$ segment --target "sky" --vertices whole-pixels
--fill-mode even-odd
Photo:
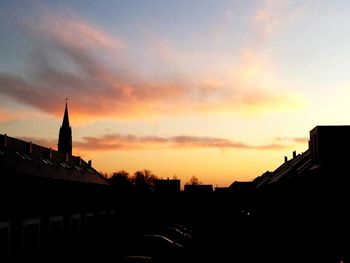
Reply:
[[[185,184],[194,175],[203,183],[226,187],[235,181],[249,181],[269,170],[274,170],[295,150],[298,154],[307,150],[309,131],[316,125],[350,125],[350,33],[350,1],[266,0],[247,1],[219,0],[188,0],[166,1],[162,0],[40,1],[1,0],[0,5],[0,133],[55,148],[67,98],[73,135],[73,154],[91,161],[98,171],[109,174],[123,169],[132,174],[137,170],[148,169],[161,178],[178,178]]]

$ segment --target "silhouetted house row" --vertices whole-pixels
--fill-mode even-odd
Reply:
[[[302,176],[306,176],[315,175],[316,173],[324,175],[325,171],[333,175],[329,174],[328,181],[333,181],[341,179],[346,179],[346,177],[339,174],[339,172],[343,174],[347,171],[347,164],[350,157],[348,151],[350,148],[350,126],[317,126],[310,131],[309,149],[298,155],[293,151],[293,158],[289,160],[285,156],[285,162],[275,170],[272,172],[267,172],[253,180],[253,182],[256,188],[262,188],[277,183],[287,182]],[[335,170],[338,174],[334,174]],[[321,177],[316,178],[321,180]]]
[[[52,238],[51,242],[56,242],[52,236],[64,234],[65,241],[72,240],[72,235],[77,237],[85,225],[93,219],[100,218],[104,215],[110,215],[114,213],[108,200],[109,184],[91,165],[91,161],[87,162],[78,156],[61,153],[55,150],[4,135],[0,135],[0,197],[2,201],[0,216],[0,250],[5,251],[3,255],[26,256],[36,256],[45,244]]]
[[[275,170],[272,172],[266,172],[261,176],[254,179],[253,183],[255,188],[260,188],[266,186],[270,184],[286,182],[290,179],[295,178],[293,177],[299,176],[306,175],[306,171],[311,168],[312,164],[311,159],[311,155],[310,150],[308,150],[301,154],[295,155],[291,160],[285,160],[285,162]]]
[[[350,183],[350,177],[345,174],[349,174],[347,166],[349,156],[347,153],[350,146],[350,126],[317,126],[310,131],[309,148],[304,152],[300,154],[293,153],[293,157],[289,160],[285,156],[285,161],[276,169],[272,172],[268,171],[253,180],[256,195],[262,200],[264,196],[269,196],[269,202],[281,202],[287,199],[289,203],[296,202],[292,200],[307,201],[318,197],[320,203],[321,198],[325,199],[325,193],[328,192],[328,199],[338,203],[342,199],[339,195],[345,195],[348,191],[343,188]]]
[[[110,184],[91,166],[91,161],[87,162],[80,157],[62,153],[55,150],[17,139],[4,135],[0,135],[0,144],[1,176],[23,175],[28,176],[43,177],[48,178],[94,184],[102,185],[106,185]]]
[[[159,179],[155,180],[154,191],[157,194],[173,194],[180,193],[180,180],[178,179],[171,179],[170,181],[169,177],[167,180]]]
[[[46,258],[51,262],[56,262],[54,257],[59,253],[64,257],[70,256],[81,243],[94,242],[96,237],[99,237],[99,234],[109,231],[116,219],[117,215],[115,210],[103,210],[93,212],[50,215],[45,215],[17,218],[10,220],[0,220],[0,258],[1,262],[18,262],[26,261],[36,258]],[[71,261],[66,259],[67,263]]]
[[[289,160],[285,157],[285,162],[272,172],[267,172],[253,180],[254,194],[253,204],[255,217],[258,227],[256,227],[259,241],[262,245],[255,249],[266,256],[265,261],[274,262],[281,262],[270,260],[276,255],[293,255],[288,262],[341,262],[348,262],[350,251],[350,242],[343,238],[350,235],[349,215],[350,199],[350,174],[348,166],[350,156],[348,152],[350,148],[350,126],[317,126],[310,131],[309,148],[303,153],[299,154],[293,153],[293,158]],[[267,236],[272,240],[277,241],[265,245],[264,241]],[[269,249],[276,246],[275,252]]]

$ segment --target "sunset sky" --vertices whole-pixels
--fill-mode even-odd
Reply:
[[[0,133],[56,148],[59,128],[62,121],[66,96],[68,100],[71,126],[73,130],[73,154],[92,161],[95,168],[105,173],[121,170],[125,170],[132,174],[137,170],[148,169],[159,177],[167,178],[175,175],[185,183],[194,175],[202,182],[225,187],[235,181],[251,180],[267,170],[273,170],[282,163],[285,155],[290,158],[295,149],[299,154],[307,149],[309,131],[316,125],[350,124],[350,1],[272,0],[268,1],[184,0],[169,1],[149,0],[14,1],[0,0]]]

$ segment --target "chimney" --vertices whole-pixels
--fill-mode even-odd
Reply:
[[[65,162],[68,162],[69,160],[69,154],[67,152],[65,155]]]
[[[81,162],[81,157],[79,156],[77,156],[77,165],[81,166],[82,160]]]
[[[92,165],[92,160],[89,160],[88,162],[88,166],[91,167]]]
[[[284,156],[284,162],[287,163],[288,161],[288,160],[287,156]]]
[[[27,142],[26,145],[26,149],[27,153],[31,154],[32,152],[32,142],[30,141],[31,142]]]
[[[293,151],[293,158],[297,157],[296,156],[296,151]]]
[[[7,145],[7,135],[5,132],[4,137],[4,145],[3,145],[6,149]]]
[[[51,148],[50,146],[49,153],[49,158],[52,159],[53,155],[53,153]]]

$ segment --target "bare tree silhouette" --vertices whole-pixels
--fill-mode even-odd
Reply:
[[[192,176],[187,184],[194,185],[199,185],[203,183],[199,181],[199,180],[196,176]]]
[[[155,181],[157,178],[150,170],[144,169],[145,170],[137,171],[136,171],[131,179],[135,190],[138,192],[150,192],[154,191],[154,185]]]
[[[130,191],[132,188],[132,184],[131,179],[128,172],[124,170],[121,170],[117,172],[114,172],[110,178],[108,180],[113,188],[117,191],[122,192]]]

